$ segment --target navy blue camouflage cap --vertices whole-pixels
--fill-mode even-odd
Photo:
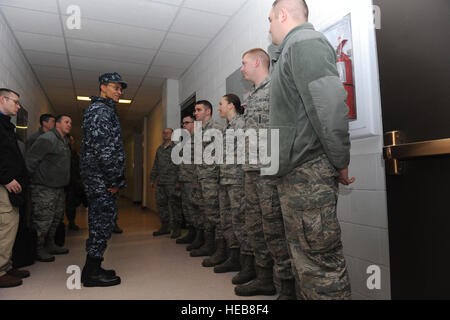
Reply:
[[[112,82],[115,83],[119,83],[122,85],[122,89],[126,89],[127,87],[127,83],[125,83],[122,79],[122,78],[118,73],[114,72],[115,73],[106,73],[100,76],[99,79],[100,84]]]

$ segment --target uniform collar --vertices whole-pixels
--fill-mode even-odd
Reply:
[[[315,30],[313,25],[311,23],[307,22],[305,23],[300,25],[293,28],[285,37],[280,45],[276,50],[274,56],[272,59],[273,63],[274,62],[278,61],[278,59],[286,44],[293,34],[301,30]]]
[[[271,78],[270,74],[256,87],[257,86],[253,85],[253,91],[254,92],[265,86],[270,82]]]
[[[113,99],[108,98],[104,98],[97,96],[92,96],[91,99],[91,103],[100,102],[111,107],[115,107],[115,103]]]

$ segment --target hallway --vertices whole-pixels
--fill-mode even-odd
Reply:
[[[69,265],[77,265],[83,267],[85,259],[85,242],[88,233],[87,220],[87,210],[81,206],[77,213],[76,223],[81,227],[80,231],[67,231],[65,247],[70,249],[69,255],[56,256],[55,262],[47,263],[38,262],[24,269],[29,270],[32,276],[25,279],[22,286],[0,290],[0,300],[28,299],[59,300],[114,300],[118,299],[151,300],[236,300],[241,298],[235,295],[231,279],[236,273],[215,274],[212,268],[205,268],[201,266],[202,257],[192,258],[185,249],[186,245],[179,245],[167,235],[155,238],[151,235],[160,225],[159,219],[155,213],[148,210],[144,212],[139,205],[135,205],[122,197],[119,202],[119,226],[125,231],[121,234],[114,234],[109,241],[103,265],[105,269],[115,269],[122,281],[121,285],[107,288],[85,288],[70,290],[65,286],[70,274],[65,273]],[[255,300],[268,299],[272,300],[277,297],[264,297],[260,296],[249,298]]]

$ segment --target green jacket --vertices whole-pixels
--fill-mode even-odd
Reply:
[[[350,145],[348,119],[348,107],[346,103],[347,94],[340,80],[336,65],[336,53],[322,33],[315,31],[313,25],[308,22],[291,30],[282,42],[274,59],[274,67],[271,84],[270,125],[271,129],[279,129],[280,139],[279,152],[280,160],[278,176],[283,176],[296,167],[325,153],[332,164],[337,168],[347,168],[350,160]]]
[[[35,184],[42,185],[53,188],[59,188],[67,186],[70,180],[70,171],[71,153],[67,139],[62,137],[56,129],[50,131],[39,136],[26,153],[25,157],[27,168],[31,177],[31,184]]]
[[[36,140],[37,138],[43,134],[44,134],[43,128],[42,127],[38,129],[38,131],[33,134],[27,139],[26,144],[26,150],[29,150]]]

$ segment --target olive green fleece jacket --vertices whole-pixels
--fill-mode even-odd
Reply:
[[[27,152],[25,156],[26,165],[31,178],[31,184],[35,184],[53,188],[59,188],[67,186],[70,181],[70,174],[71,152],[68,143],[67,138],[63,138],[56,129],[50,131],[39,136]]]
[[[278,176],[283,176],[295,168],[325,153],[334,167],[339,168],[347,168],[350,160],[350,146],[348,116],[348,107],[346,103],[347,94],[340,80],[336,65],[336,53],[328,41],[322,33],[315,31],[313,25],[308,23],[293,28],[283,40],[274,59],[274,67],[272,75],[270,105],[270,129],[279,129],[280,138],[279,149],[279,167]]]

